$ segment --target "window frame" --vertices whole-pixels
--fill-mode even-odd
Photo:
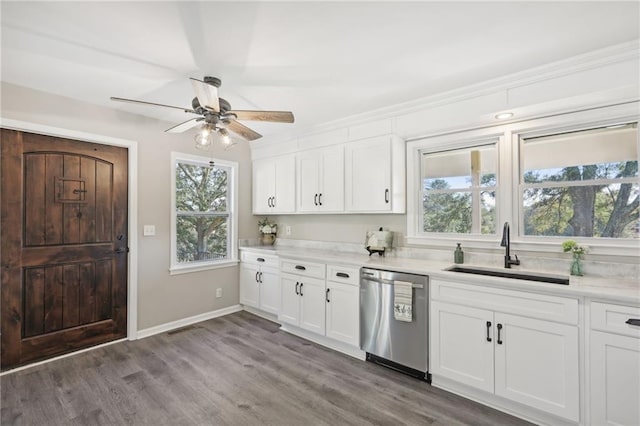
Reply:
[[[524,226],[520,172],[523,166],[520,156],[520,140],[535,137],[608,126],[632,122],[640,122],[640,114],[637,101],[622,104],[516,121],[508,124],[488,126],[483,128],[421,137],[407,141],[407,229],[406,242],[412,245],[454,250],[454,242],[461,242],[466,247],[478,249],[492,249],[498,252],[503,250],[500,246],[501,224],[509,222],[511,229],[511,248],[516,250],[545,253],[561,253],[560,244],[568,237],[534,236],[524,236]],[[428,149],[454,149],[469,146],[468,142],[485,137],[497,136],[501,138],[498,144],[498,186],[496,211],[497,235],[479,236],[464,234],[439,234],[425,235],[420,233],[420,158],[420,154]],[[624,239],[589,237],[572,237],[576,242],[589,246],[589,255],[640,257],[640,239]],[[638,136],[638,153],[640,158],[640,130]]]
[[[223,268],[237,265],[238,261],[237,245],[238,235],[238,163],[231,161],[176,152],[171,152],[171,232],[170,275],[189,273]],[[227,234],[229,255],[227,259],[194,262],[186,264],[177,262],[177,221],[178,213],[176,207],[176,171],[178,163],[183,163],[200,166],[209,166],[212,160],[216,166],[222,167],[228,170],[227,180],[228,194],[227,206],[228,218],[228,227]]]

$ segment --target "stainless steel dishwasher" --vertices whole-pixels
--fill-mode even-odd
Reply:
[[[360,348],[366,352],[368,361],[375,362],[430,382],[431,376],[428,371],[428,277],[426,276],[372,269],[362,268],[360,274]],[[411,283],[412,291],[412,317],[410,321],[397,320],[394,316],[395,281]]]

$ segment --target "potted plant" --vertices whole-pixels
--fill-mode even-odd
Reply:
[[[570,269],[570,274],[576,276],[583,276],[582,266],[580,262],[582,257],[587,251],[588,247],[579,245],[574,240],[568,240],[562,243],[562,247],[564,252],[571,252],[573,256],[572,263]]]
[[[262,238],[262,243],[265,245],[273,245],[275,241],[277,232],[277,225],[274,223],[269,221],[266,217],[258,222],[258,228],[261,234]]]

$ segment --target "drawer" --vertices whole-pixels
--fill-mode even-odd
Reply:
[[[340,282],[357,286],[359,285],[359,276],[360,268],[358,267],[343,266],[337,265],[327,265],[327,281]]]
[[[430,286],[432,299],[496,311],[547,320],[572,324],[578,324],[578,299],[555,296],[498,288],[433,279]]]
[[[325,264],[312,262],[304,260],[281,259],[280,264],[281,271],[284,272],[298,275],[323,279],[325,278]]]
[[[277,268],[279,266],[278,257],[271,255],[264,255],[256,252],[246,251],[241,251],[241,261],[243,262],[259,264],[264,266]]]
[[[625,323],[630,319],[637,319],[640,323],[640,307],[636,307],[597,302],[592,302],[590,309],[590,325],[591,329],[620,334],[628,336],[640,338],[640,327]]]

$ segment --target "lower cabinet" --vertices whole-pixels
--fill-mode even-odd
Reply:
[[[591,326],[589,350],[590,368],[590,416],[592,425],[640,425],[640,308],[606,303],[592,302],[591,307]]]
[[[326,288],[326,336],[353,346],[359,346],[359,286],[332,281],[327,281]]]
[[[278,262],[277,257],[242,252],[241,257],[242,261],[240,265],[240,304],[259,309],[265,312],[277,315],[280,310],[280,297],[281,299],[279,272],[276,266]]]
[[[284,322],[291,324],[312,332],[323,335],[325,334],[325,281],[320,279],[288,274],[282,274],[281,283],[282,299],[282,306],[279,319]]]
[[[463,284],[440,283],[432,280],[432,297],[457,298],[474,306],[431,300],[431,354],[430,365],[433,376],[446,378],[546,412],[573,421],[579,421],[579,399],[580,391],[578,326],[570,324],[565,324],[514,314],[520,310],[534,311],[537,307],[536,295],[505,290],[482,295],[476,285],[467,290]],[[546,298],[538,302],[540,307],[548,306],[549,296],[538,296]],[[504,312],[500,312],[499,300],[505,303]],[[477,308],[482,306],[492,307],[488,309]]]

